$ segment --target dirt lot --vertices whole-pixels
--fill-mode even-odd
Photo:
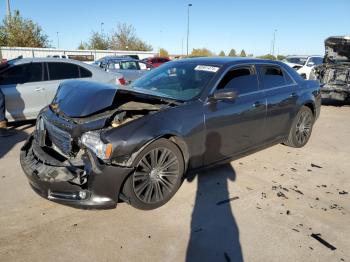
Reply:
[[[18,133],[15,137],[0,139],[0,261],[225,261],[310,261],[350,261],[350,110],[350,106],[323,106],[320,119],[315,125],[313,135],[308,145],[302,149],[294,149],[279,145],[233,162],[229,165],[209,170],[185,181],[179,191],[171,201],[162,208],[148,212],[136,210],[125,204],[120,204],[115,210],[97,211],[83,211],[52,203],[38,196],[31,190],[19,165],[19,150],[25,138],[33,127],[22,126],[16,128]],[[323,244],[310,235],[319,234],[327,243]]]

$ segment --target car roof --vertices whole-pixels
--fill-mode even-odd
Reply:
[[[291,55],[286,57],[287,58],[302,58],[317,57],[324,57],[320,55]]]
[[[188,62],[197,63],[217,65],[222,65],[240,63],[257,63],[266,62],[270,63],[271,62],[276,63],[280,63],[277,61],[247,57],[200,57],[196,58],[186,58],[174,61],[177,63],[184,63]]]
[[[34,62],[57,62],[72,63],[80,65],[84,65],[86,64],[80,61],[71,59],[63,58],[46,57],[44,58],[24,58],[14,59],[8,62],[12,65],[17,65],[29,63]]]

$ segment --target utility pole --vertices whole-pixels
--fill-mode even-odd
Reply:
[[[183,46],[184,42],[184,38],[182,38],[181,41],[181,56],[183,56],[184,52],[183,53],[184,49],[184,44]]]
[[[273,39],[272,53],[273,57],[275,53],[275,49],[276,35],[277,29],[274,30]]]
[[[57,49],[59,49],[59,32],[56,32],[57,36]]]
[[[190,20],[190,8],[192,5],[193,4],[188,4],[188,14],[187,29],[187,57],[189,54],[189,30],[190,24],[189,26]]]
[[[7,0],[7,17],[9,18],[11,15],[10,2],[10,0]]]
[[[101,22],[100,27],[101,25],[101,36],[103,36],[103,30],[104,22]]]

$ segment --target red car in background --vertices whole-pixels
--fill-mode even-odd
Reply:
[[[146,58],[142,60],[144,62],[150,64],[154,67],[158,67],[164,63],[171,61],[168,57],[148,57],[150,58]]]

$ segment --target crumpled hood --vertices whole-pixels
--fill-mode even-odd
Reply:
[[[53,101],[50,106],[52,110],[58,113],[61,112],[66,116],[74,118],[86,117],[111,106],[113,103],[115,95],[117,92],[118,86],[109,84],[104,84],[88,81],[70,80],[62,83],[59,88]]]
[[[341,36],[337,37],[330,37],[325,40],[325,54],[326,52],[325,58],[325,62],[331,62],[329,63],[336,62],[350,62],[350,36]]]

